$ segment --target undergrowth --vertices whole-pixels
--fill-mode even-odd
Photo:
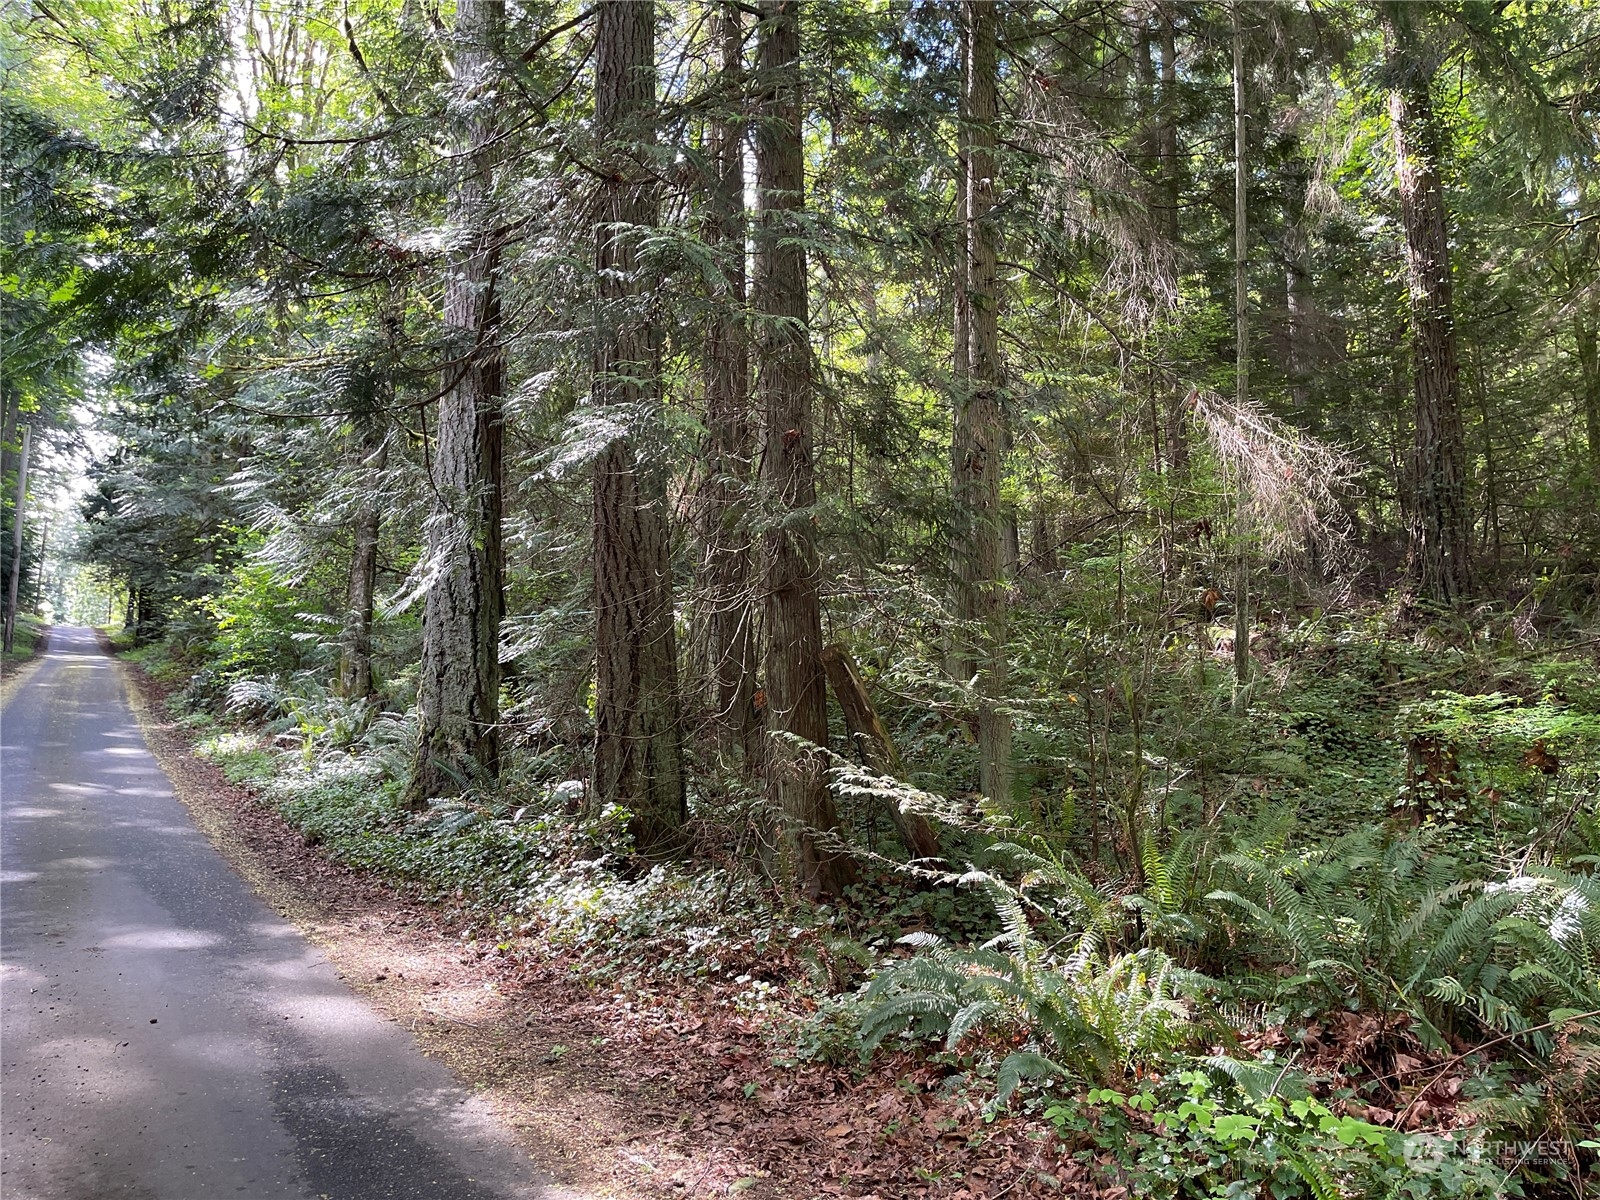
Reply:
[[[907,761],[904,781],[873,776],[844,764],[835,772],[841,807],[869,846],[857,888],[831,907],[798,902],[748,858],[724,850],[764,830],[759,794],[708,766],[694,782],[691,854],[668,864],[634,856],[621,809],[583,816],[582,781],[564,778],[564,753],[515,755],[500,783],[411,812],[401,800],[414,728],[403,714],[333,698],[306,677],[199,679],[180,702],[206,753],[236,782],[250,785],[330,858],[404,882],[460,909],[471,940],[564,962],[591,981],[649,987],[710,982],[719,1001],[767,1027],[778,1063],[821,1061],[858,1068],[884,1047],[918,1048],[977,1094],[990,1120],[1010,1112],[1048,1127],[1059,1150],[1151,1197],[1579,1196],[1593,1167],[1593,1122],[1600,1109],[1600,815],[1600,673],[1583,660],[1499,662],[1494,653],[1320,633],[1284,637],[1292,668],[1256,687],[1243,717],[1222,706],[1164,716],[1153,698],[1142,728],[1106,725],[1091,772],[1044,720],[1019,719],[1020,789],[1011,806],[983,808],[938,789],[962,749],[948,721],[891,705],[885,711]],[[944,823],[948,871],[901,873],[885,805],[913,807]],[[1145,679],[1186,704],[1210,685],[1203,673]],[[141,660],[158,678],[179,679],[194,660],[146,649]],[[1165,720],[1173,744],[1200,737],[1185,761],[1153,751]]]

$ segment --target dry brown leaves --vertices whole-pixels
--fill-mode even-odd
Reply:
[[[1324,1082],[1319,1089],[1326,1094],[1352,1087],[1364,1099],[1339,1101],[1335,1110],[1372,1123],[1405,1129],[1443,1131],[1472,1123],[1456,1111],[1466,1068],[1459,1057],[1428,1050],[1411,1031],[1411,1017],[1403,1013],[1344,1012],[1304,1029],[1298,1040],[1302,1053],[1296,1064]],[[1290,1040],[1284,1028],[1274,1028],[1244,1040],[1245,1048],[1256,1054],[1271,1048],[1281,1053]]]

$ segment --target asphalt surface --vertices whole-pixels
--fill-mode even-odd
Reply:
[[[15,689],[0,718],[0,1195],[7,1200],[279,1200],[546,1200],[569,1194],[546,1185],[477,1098],[340,982],[326,958],[253,894],[196,829],[144,742],[117,673],[89,629],[56,629],[46,659]]]

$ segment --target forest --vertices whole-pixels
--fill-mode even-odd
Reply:
[[[331,861],[431,897],[502,959],[552,964],[587,987],[742,1020],[762,1069],[731,1096],[755,1114],[875,1079],[913,1113],[844,1154],[850,1123],[816,1134],[803,1169],[774,1149],[760,1196],[1590,1197],[1600,1170],[1600,4],[1568,0],[30,0],[3,20],[3,508],[8,663],[49,623],[102,626],[199,750]],[[971,1166],[996,1144],[1028,1147],[1009,1172]]]

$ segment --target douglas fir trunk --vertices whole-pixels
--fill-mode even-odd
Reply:
[[[419,696],[419,743],[411,791],[413,806],[435,796],[455,794],[474,779],[498,775],[499,628],[502,615],[503,358],[499,342],[498,247],[491,202],[497,100],[495,63],[503,10],[497,0],[458,0],[456,76],[465,109],[464,152],[449,204],[455,240],[447,271],[444,320],[455,353],[444,369],[446,387],[439,403],[432,476],[434,499],[428,525],[429,584],[424,611]]]
[[[710,132],[712,177],[709,188],[705,241],[720,254],[720,280],[706,346],[708,461],[702,513],[705,542],[702,571],[707,647],[713,685],[714,721],[719,749],[752,764],[758,751],[755,716],[752,614],[748,594],[750,579],[750,542],[746,517],[753,435],[749,409],[749,358],[744,309],[746,298],[745,252],[743,74],[743,24],[741,7],[733,0],[723,0],[718,9],[722,59],[719,101]]]
[[[957,656],[963,678],[977,675],[981,792],[994,801],[1010,800],[1010,718],[1002,710],[1007,674],[1000,481],[1008,432],[1001,399],[996,246],[994,229],[997,96],[997,16],[995,0],[965,0],[964,120],[966,149],[964,297],[958,297],[957,339],[966,336],[965,379],[957,378],[952,487],[956,522],[956,606],[963,652]]]
[[[1395,81],[1388,99],[1405,242],[1411,322],[1413,384],[1415,405],[1409,539],[1409,573],[1420,595],[1450,605],[1463,598],[1469,585],[1469,534],[1465,490],[1465,449],[1459,397],[1459,372],[1455,339],[1447,214],[1441,179],[1442,135],[1430,99],[1432,69],[1426,65],[1427,53],[1409,27],[1417,15],[1410,5],[1386,5],[1390,40],[1390,69]]]
[[[760,107],[755,140],[759,211],[754,289],[760,340],[758,387],[766,416],[761,461],[762,491],[771,511],[765,546],[765,689],[769,731],[826,747],[828,734],[813,517],[815,494],[806,265],[798,216],[804,204],[804,164],[801,137],[798,0],[764,0],[760,5],[758,72]],[[789,830],[799,885],[810,896],[838,894],[854,877],[853,862],[844,851],[819,839],[836,829],[836,815],[819,755],[786,739],[774,740],[767,756],[770,793]]]
[[[636,440],[629,428],[656,405],[656,347],[644,306],[650,301],[639,281],[638,249],[642,234],[656,222],[656,192],[644,151],[652,140],[655,114],[654,5],[646,0],[606,0],[599,6],[596,54],[596,128],[607,160],[596,236],[597,336],[593,397],[596,407],[617,409],[623,427],[595,460],[593,481],[596,690],[595,802],[620,804],[632,813],[631,829],[637,848],[648,853],[669,850],[676,842],[686,806],[677,687],[673,597],[663,483],[660,470],[638,460]]]

